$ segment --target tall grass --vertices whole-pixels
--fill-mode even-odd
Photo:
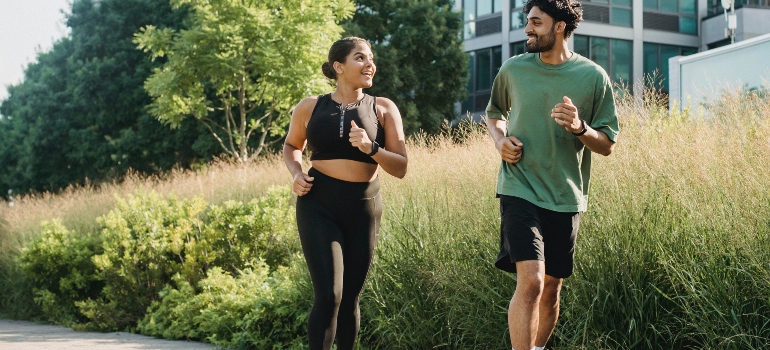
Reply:
[[[615,152],[609,157],[595,156],[588,212],[583,215],[578,241],[575,274],[565,281],[562,297],[562,313],[549,349],[758,349],[770,347],[770,176],[770,99],[767,95],[735,91],[710,104],[704,114],[694,110],[670,113],[652,91],[640,103],[627,94],[617,98],[622,131]],[[499,240],[499,205],[494,195],[499,159],[491,141],[480,126],[465,125],[438,136],[419,136],[409,139],[409,173],[403,181],[382,175],[385,211],[375,261],[362,300],[361,348],[384,349],[478,349],[509,348],[505,313],[515,287],[515,276],[493,268]],[[143,187],[185,198],[202,193],[210,204],[230,199],[247,201],[274,184],[287,184],[290,180],[279,158],[270,158],[247,166],[217,165],[200,172],[175,172],[162,179],[130,178],[127,182],[97,189],[77,188],[55,196],[33,196],[22,199],[15,208],[0,208],[1,270],[0,283],[14,283],[12,257],[39,229],[39,222],[57,217],[73,230],[94,230],[94,218],[107,212],[113,205],[113,194],[125,195]],[[13,286],[2,290],[4,296],[24,288]],[[17,296],[20,305],[30,305],[23,295]],[[6,312],[13,309],[6,300],[1,305]]]
[[[770,100],[761,94],[733,92],[711,106],[704,117],[687,111],[667,113],[662,100],[651,98],[639,103],[629,95],[619,98],[622,131],[616,151],[608,158],[595,157],[589,210],[583,217],[578,241],[576,274],[565,282],[562,300],[562,315],[551,344],[554,348],[619,349],[672,349],[695,348],[756,349],[770,347],[770,176],[765,166],[770,160]],[[388,181],[383,185],[387,211],[377,259],[364,305],[367,339],[380,348],[437,348],[456,349],[507,348],[506,309],[515,287],[515,278],[492,267],[498,248],[498,205],[493,193],[499,159],[489,138],[479,131],[471,131],[463,144],[452,143],[448,137],[426,140],[410,154],[410,172],[407,181]]]

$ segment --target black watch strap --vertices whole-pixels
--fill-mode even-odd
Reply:
[[[372,156],[378,152],[379,150],[379,145],[376,141],[372,141],[372,148],[371,152],[366,155],[371,156]]]
[[[573,135],[577,136],[581,136],[585,134],[586,133],[588,129],[587,128],[587,124],[586,126],[585,120],[581,120],[582,130],[581,132],[577,133],[573,133]]]

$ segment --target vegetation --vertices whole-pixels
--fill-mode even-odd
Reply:
[[[49,52],[39,54],[36,61],[27,67],[23,82],[8,89],[9,95],[0,105],[0,192],[4,196],[10,188],[16,193],[58,191],[71,185],[78,186],[120,178],[130,170],[146,174],[155,174],[170,170],[176,166],[185,167],[218,154],[216,142],[203,128],[191,121],[182,123],[178,129],[170,131],[144,109],[152,101],[142,87],[144,81],[161,62],[151,62],[131,41],[135,32],[145,25],[153,25],[159,28],[179,28],[187,14],[184,10],[172,12],[168,1],[146,0],[73,1],[67,20],[71,35],[57,42]]]
[[[467,53],[463,52],[461,34],[463,25],[462,14],[452,10],[453,0],[429,0],[425,1],[403,0],[356,0],[357,10],[353,18],[343,23],[347,33],[365,38],[372,42],[377,68],[374,84],[369,93],[390,98],[398,105],[404,120],[404,127],[407,135],[421,131],[433,134],[440,132],[442,124],[456,118],[454,102],[466,99],[466,85],[469,77]]]
[[[380,67],[372,93],[389,97],[401,106],[407,131],[438,132],[443,120],[454,118],[453,102],[464,99],[467,59],[461,48],[460,33],[462,22],[459,14],[451,11],[448,0],[414,1],[358,1],[354,9],[353,1],[287,1],[99,0],[74,1],[67,19],[70,35],[56,43],[50,51],[39,54],[36,61],[27,67],[23,82],[9,88],[9,97],[0,103],[0,192],[4,198],[10,189],[16,195],[34,192],[59,192],[70,186],[107,185],[114,180],[131,179],[132,172],[155,176],[176,168],[195,169],[222,155],[244,160],[276,149],[288,121],[288,111],[300,97],[329,91],[329,83],[320,75],[320,65],[332,41],[340,36],[339,20],[347,18],[347,32],[373,40]],[[137,44],[152,54],[137,50]]]
[[[127,328],[157,336],[206,340],[224,346],[251,348],[303,348],[304,327],[313,291],[296,243],[287,189],[267,189],[291,181],[277,156],[257,163],[213,166],[198,172],[176,172],[163,179],[138,178],[97,191],[87,187],[71,190],[59,196],[22,197],[15,207],[0,207],[0,309],[6,316],[47,320],[84,328]],[[628,94],[619,99],[622,134],[614,155],[595,159],[589,211],[583,216],[578,246],[576,274],[566,280],[562,297],[562,315],[549,349],[757,349],[770,347],[770,189],[764,165],[770,158],[770,130],[765,113],[770,107],[767,94],[735,92],[709,105],[705,115],[693,109],[670,113],[654,98],[637,105]],[[507,348],[506,307],[515,287],[515,276],[496,270],[492,264],[498,248],[498,205],[493,193],[499,159],[481,127],[465,124],[436,136],[417,135],[409,140],[410,172],[403,181],[383,175],[384,216],[376,258],[362,299],[362,349]],[[141,255],[143,273],[157,276],[150,285],[135,283],[132,261]],[[284,244],[248,245],[230,239],[251,232],[256,243],[283,236]],[[119,309],[129,322],[111,324],[97,317],[99,310],[109,310],[114,317]],[[137,291],[133,300],[111,294],[110,285]],[[135,237],[121,253],[115,253],[122,236],[129,233]],[[217,258],[204,257],[203,251],[216,252]],[[195,240],[178,232],[196,232]],[[59,219],[39,227],[41,220]],[[147,246],[158,247],[152,251],[138,250]]]
[[[153,60],[164,56],[169,60],[146,80],[145,89],[154,98],[149,111],[165,124],[175,128],[180,126],[185,117],[192,116],[209,130],[227,155],[242,162],[260,154],[265,148],[282,139],[290,119],[290,110],[301,98],[330,90],[329,80],[321,74],[320,68],[332,43],[339,38],[342,28],[337,24],[354,13],[353,3],[349,0],[339,1],[322,0],[310,1],[290,0],[230,1],[171,0],[174,7],[188,6],[191,13],[190,28],[178,31],[147,26],[138,33],[135,40],[139,48],[150,52]],[[252,135],[259,140],[250,144]]]

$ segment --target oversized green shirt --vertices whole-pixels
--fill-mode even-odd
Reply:
[[[598,65],[574,52],[568,61],[558,65],[552,65],[542,62],[538,53],[526,53],[508,59],[502,66],[494,81],[490,100],[486,110],[488,118],[507,120],[507,136],[516,136],[523,144],[521,160],[515,165],[502,161],[498,177],[497,193],[522,198],[542,208],[560,212],[584,212],[587,207],[592,152],[586,148],[578,138],[551,119],[551,110],[567,96],[578,109],[578,116],[594,129],[604,133],[615,143],[619,130],[618,122],[610,80],[604,70]]]

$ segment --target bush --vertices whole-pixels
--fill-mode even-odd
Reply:
[[[267,265],[273,268],[287,265],[290,256],[299,250],[299,241],[296,231],[295,215],[291,200],[291,195],[287,187],[273,187],[268,190],[266,195],[251,201],[247,204],[233,201],[227,201],[221,206],[212,206],[207,213],[207,224],[204,229],[205,245],[199,245],[207,247],[209,255],[213,255],[210,265],[220,267],[233,274],[237,274],[237,270],[245,267],[257,257],[263,259]]]
[[[264,261],[260,267],[276,269],[288,265],[291,256],[300,250],[289,191],[285,188],[270,188],[265,195],[246,204],[230,201],[221,206],[208,207],[201,197],[180,201],[173,195],[165,198],[153,192],[139,192],[135,195],[116,199],[116,208],[97,220],[101,230],[94,234],[73,233],[57,221],[44,224],[42,233],[25,248],[19,260],[22,275],[34,293],[34,300],[43,318],[48,321],[84,329],[115,330],[133,327],[144,315],[148,307],[163,296],[186,295],[188,286],[197,286],[212,267],[235,277],[255,260]],[[168,284],[179,286],[175,293],[170,292]],[[191,287],[190,293],[196,294],[201,291]]]
[[[206,264],[212,259],[204,254],[188,254],[196,249],[196,244],[200,239],[204,222],[199,218],[207,206],[201,197],[181,202],[172,195],[166,200],[156,193],[141,193],[137,195],[116,199],[116,209],[97,219],[102,229],[103,253],[92,258],[105,285],[98,297],[77,304],[90,320],[90,328],[105,330],[121,329],[134,324],[140,319],[151,302],[158,299],[158,294],[167,283],[171,282],[171,277],[179,273],[194,284],[204,276]]]
[[[294,238],[294,224],[288,188],[271,188],[265,196],[244,204],[230,201],[222,207],[212,206],[205,216],[206,205],[201,197],[179,202],[173,195],[166,200],[154,193],[141,193],[126,200],[118,199],[117,208],[98,220],[103,227],[104,253],[93,258],[106,285],[99,298],[80,303],[81,310],[91,319],[91,327],[98,329],[118,329],[133,325],[141,319],[150,304],[159,299],[159,294],[177,275],[177,282],[182,280],[195,287],[210,268],[219,267],[235,273],[256,259],[268,260],[275,267],[286,263],[289,255],[298,249],[298,239]]]
[[[281,267],[273,270],[263,262],[259,261],[240,271],[236,278],[218,267],[210,269],[207,277],[199,282],[200,293],[196,293],[186,280],[177,275],[175,279],[179,287],[175,288],[168,286],[162,291],[163,299],[153,304],[137,329],[144,334],[175,339],[202,339],[220,346],[256,349],[304,349],[305,326],[311,303],[307,296],[308,277],[303,268],[296,264],[289,267]],[[297,256],[294,261],[304,262]]]
[[[75,233],[68,230],[58,221],[42,223],[43,231],[39,237],[26,246],[18,260],[20,268],[33,287],[34,300],[41,310],[43,320],[69,326],[85,321],[84,317],[76,310],[75,303],[97,295],[104,283],[98,279],[96,268],[90,258],[100,250],[98,239],[92,236]]]

